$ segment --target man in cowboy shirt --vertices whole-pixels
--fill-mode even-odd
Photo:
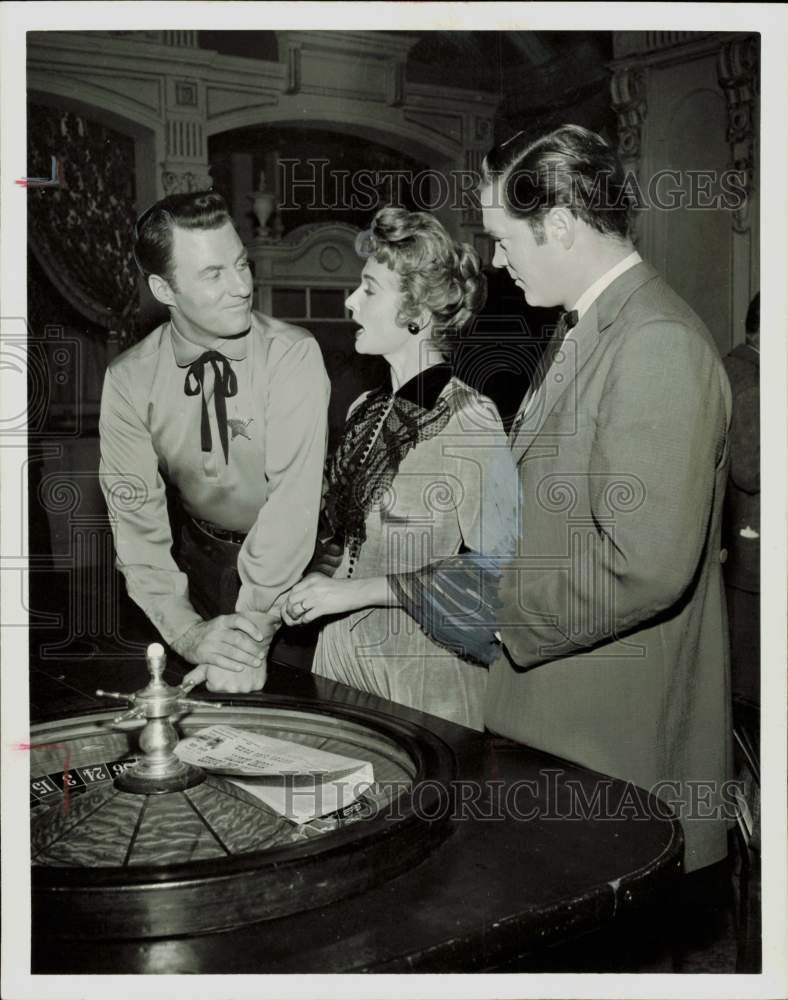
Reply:
[[[215,690],[248,692],[264,686],[267,652],[281,617],[270,610],[276,599],[299,579],[313,552],[321,492],[329,385],[318,344],[308,332],[251,310],[253,285],[247,254],[221,196],[211,191],[172,195],[155,204],[137,219],[134,258],[154,297],[169,309],[170,319],[112,362],[105,376],[100,419],[101,456],[100,477],[111,517],[118,564],[130,594],[174,651],[196,667],[186,676]],[[174,499],[181,531],[172,531],[167,495]]]

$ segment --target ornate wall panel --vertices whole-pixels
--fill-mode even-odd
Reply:
[[[467,150],[482,151],[490,145],[492,119],[499,97],[482,92],[407,83],[404,72],[407,56],[416,39],[403,33],[332,31],[277,32],[280,62],[229,56],[198,48],[195,31],[151,32],[51,32],[34,34],[29,43],[30,82],[39,92],[55,102],[65,96],[82,108],[113,116],[137,138],[137,174],[145,204],[166,193],[198,189],[211,183],[207,155],[208,136],[261,123],[317,125],[386,145],[441,171],[465,170]],[[448,204],[435,210],[454,233],[472,239],[480,228],[477,216]],[[147,137],[139,137],[140,127],[148,127]]]
[[[758,161],[758,37],[753,35],[677,32],[616,32],[614,46],[618,58],[612,64],[611,97],[618,119],[620,152],[637,176],[644,205],[637,218],[638,247],[706,321],[722,354],[744,339],[743,323],[749,301],[759,288]]]

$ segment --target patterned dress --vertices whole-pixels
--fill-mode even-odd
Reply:
[[[392,393],[381,388],[361,397],[351,410],[343,439],[327,467],[322,536],[331,535],[343,544],[343,558],[334,578],[360,578],[415,571],[429,562],[467,550],[495,555],[513,552],[515,534],[516,474],[502,423],[492,403],[452,376],[449,365],[435,365]],[[314,673],[481,731],[487,670],[431,640],[402,608],[369,607],[327,623],[319,636],[313,667]]]

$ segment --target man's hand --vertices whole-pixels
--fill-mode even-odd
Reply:
[[[369,581],[359,580],[335,580],[319,572],[315,572],[308,575],[292,588],[281,608],[282,620],[289,625],[303,625],[323,616],[352,611],[370,605],[365,585]]]
[[[208,690],[244,693],[263,689],[267,674],[266,658],[272,639],[280,624],[279,618],[272,614],[255,614],[261,624],[255,624],[240,612],[219,617],[193,627],[182,639],[188,640],[191,633],[197,631],[189,642],[183,644],[195,655],[202,657],[196,661],[199,665],[187,674],[183,683],[194,685],[205,682]]]
[[[224,691],[230,693],[246,693],[261,690],[265,684],[267,673],[265,661],[260,668],[246,667],[236,670],[228,670],[217,667],[205,665],[200,665],[186,675],[181,683],[195,685],[204,682],[208,691]]]
[[[228,671],[240,671],[263,666],[268,646],[277,625],[273,624],[270,632],[259,627],[241,613],[216,616],[218,617],[194,625],[182,636],[171,644],[175,652],[190,663],[215,667]]]

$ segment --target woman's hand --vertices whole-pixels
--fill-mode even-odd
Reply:
[[[367,606],[371,603],[365,589],[366,580],[336,580],[319,572],[314,572],[307,575],[288,592],[285,602],[281,609],[282,619],[287,625],[300,625],[307,624],[322,616],[346,613]]]

